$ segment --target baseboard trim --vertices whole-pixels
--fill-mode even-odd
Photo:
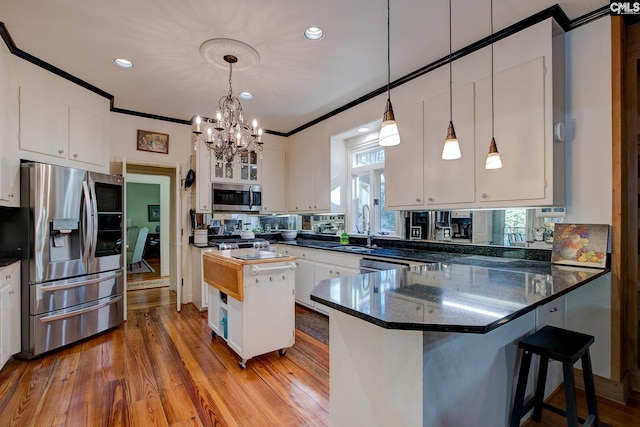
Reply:
[[[597,395],[619,403],[626,404],[628,398],[630,393],[631,389],[638,390],[638,389],[632,386],[632,382],[631,375],[625,375],[623,379],[619,382],[596,375],[594,375],[594,381]],[[576,368],[574,371],[574,378],[576,386],[584,390],[583,371]],[[638,385],[640,385],[640,376],[636,375],[638,378]]]

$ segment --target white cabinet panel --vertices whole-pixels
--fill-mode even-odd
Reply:
[[[212,156],[210,151],[204,147],[203,143],[198,143],[195,154],[196,156],[196,177],[195,181],[196,209],[197,213],[211,213],[212,211],[211,201],[212,191],[210,171],[211,160]]]
[[[39,153],[60,158],[67,158],[68,140],[68,108],[66,104],[23,86],[20,89],[20,149]]]
[[[534,200],[543,200],[545,196],[546,179],[545,172],[545,152],[546,148],[545,131],[545,101],[544,58],[539,58],[495,74],[494,79],[495,138],[503,165],[502,169],[488,170],[483,167],[491,138],[491,77],[483,79],[478,83],[478,138],[476,158],[479,203],[501,201]]]
[[[263,153],[262,166],[262,213],[280,213],[285,212],[286,190],[285,172],[286,162],[285,153],[282,151],[264,149]]]
[[[310,143],[306,143],[291,148],[288,153],[286,161],[287,178],[287,210],[292,213],[311,212],[324,212],[330,210],[330,187],[331,183],[330,170],[330,147],[329,140]]]
[[[76,107],[69,106],[69,159],[76,161],[94,164],[100,166],[104,164],[104,149],[107,139],[107,131],[102,117]]]
[[[449,96],[449,91],[426,101],[425,114],[425,151],[426,203],[428,207],[436,208],[440,205],[447,206],[474,202],[475,198],[475,127],[474,84],[471,83],[453,90],[453,120],[461,151],[461,158],[453,160],[442,160],[442,151],[450,117]]]
[[[3,155],[0,159],[0,205],[17,207],[19,204],[19,163],[17,133],[17,102],[12,94],[11,75],[11,62],[13,55],[4,47],[0,47],[0,92],[3,96],[0,96],[0,151]]]
[[[413,209],[424,205],[424,160],[423,155],[424,135],[423,101],[394,111],[400,134],[401,142],[398,146],[385,147],[385,178],[386,182],[385,201],[387,208],[396,209],[405,207]]]
[[[0,368],[5,364],[12,355],[21,351],[20,293],[20,261],[5,267],[0,268]]]

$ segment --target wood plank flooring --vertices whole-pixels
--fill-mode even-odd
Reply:
[[[238,358],[221,338],[212,339],[206,320],[206,313],[199,313],[192,304],[185,304],[181,313],[175,312],[175,295],[166,289],[129,291],[128,321],[118,328],[31,361],[10,360],[0,372],[0,426],[317,426],[327,426],[329,418],[329,369],[328,346],[296,330],[296,343],[282,358],[275,352],[250,359],[244,371],[238,364]]]
[[[296,343],[283,358],[275,352],[249,360],[246,371],[238,367],[238,358],[220,338],[212,339],[206,321],[206,314],[198,312],[192,304],[185,304],[181,313],[175,312],[175,295],[165,288],[133,291],[128,293],[129,310],[127,322],[118,328],[31,361],[10,360],[0,372],[0,426],[243,426],[327,426],[329,422],[329,347],[296,329]],[[602,422],[615,427],[640,426],[640,394],[633,392],[627,406],[602,399],[598,402]],[[526,422],[526,426],[565,426],[565,419],[545,410],[542,423]],[[550,398],[555,406],[564,406],[564,397],[561,389]],[[586,413],[584,395],[578,390],[580,415]],[[304,312],[305,308],[297,307],[297,312]]]

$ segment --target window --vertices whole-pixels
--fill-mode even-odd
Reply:
[[[384,147],[380,147],[376,141],[363,144],[353,144],[349,149],[351,185],[350,198],[351,199],[349,216],[350,220],[349,231],[353,233],[367,234],[368,230],[372,234],[398,235],[400,230],[398,225],[400,216],[398,212],[385,210]]]

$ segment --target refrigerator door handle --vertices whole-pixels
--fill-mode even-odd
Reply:
[[[89,187],[91,194],[91,203],[92,209],[91,213],[92,217],[92,225],[91,223],[92,236],[91,261],[95,261],[96,248],[97,244],[98,222],[97,196],[95,190],[95,183],[93,179],[89,178]]]
[[[84,286],[90,284],[104,282],[122,275],[122,271],[118,271],[118,272],[108,275],[90,279],[68,283],[61,284],[57,284],[43,285],[39,287],[42,292],[52,292]]]
[[[90,312],[98,310],[105,307],[113,304],[122,300],[122,296],[118,296],[118,297],[110,299],[110,300],[96,305],[76,310],[69,311],[64,313],[45,316],[40,318],[40,321],[44,323],[49,323],[54,321],[61,320],[76,316]]]
[[[93,222],[91,207],[91,198],[89,189],[87,181],[83,181],[82,184],[84,197],[85,211],[85,219],[83,222],[83,233],[84,245],[82,253],[83,264],[84,262],[86,266],[92,245],[92,231],[90,235],[90,230],[92,230]]]

